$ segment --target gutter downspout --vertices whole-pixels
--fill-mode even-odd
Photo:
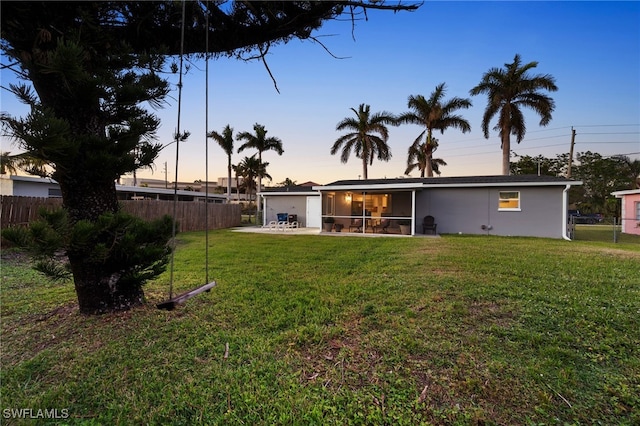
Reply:
[[[261,192],[259,195],[258,201],[260,202],[260,198],[264,204],[264,208],[262,212],[260,212],[262,217],[261,220],[262,225],[266,224],[267,204],[267,200]],[[258,222],[255,226],[259,226]],[[257,223],[257,216],[256,214],[256,221]]]
[[[570,237],[567,234],[568,226],[568,213],[567,209],[568,205],[568,191],[572,185],[568,184],[564,188],[562,197],[563,201],[563,212],[562,216],[563,224],[562,223],[563,229],[562,236],[564,240],[572,241]]]
[[[412,210],[411,216],[412,214],[411,221],[411,236],[415,236],[416,232],[415,233],[416,223],[416,189],[412,190],[412,194],[411,199],[412,207],[411,212]]]

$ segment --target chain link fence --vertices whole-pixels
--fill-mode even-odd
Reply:
[[[590,217],[579,217],[571,216],[569,222],[568,227],[570,236],[573,240],[580,241],[598,241],[620,243],[635,243],[640,244],[640,235],[622,231],[624,230],[635,229],[640,222],[636,220],[613,217],[600,217],[596,216]]]

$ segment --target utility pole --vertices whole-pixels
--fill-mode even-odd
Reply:
[[[165,182],[165,189],[168,189],[167,172],[167,163],[165,160],[164,165]]]
[[[571,179],[572,167],[572,162],[574,150],[576,132],[574,128],[572,126],[572,134],[570,148],[568,163],[567,176],[567,178]]]

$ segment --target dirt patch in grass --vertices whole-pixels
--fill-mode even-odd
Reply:
[[[461,323],[451,329],[421,330],[419,348],[410,355],[397,358],[396,353],[407,353],[402,349],[398,352],[396,346],[404,343],[395,341],[388,335],[372,333],[366,317],[355,317],[339,326],[345,331],[338,336],[327,337],[323,343],[300,346],[295,363],[300,365],[300,384],[319,384],[335,392],[345,388],[356,392],[368,389],[383,389],[391,394],[398,385],[403,393],[412,387],[415,398],[411,408],[421,417],[436,425],[453,424],[465,418],[464,424],[513,424],[521,421],[520,410],[529,408],[531,401],[522,401],[526,394],[520,384],[502,376],[501,368],[505,366],[492,360],[492,355],[485,352],[478,342],[487,328],[496,326],[506,328],[514,321],[514,314],[504,305],[489,301],[472,301],[465,310]],[[411,310],[419,314],[426,307],[421,305]]]
[[[76,314],[79,312],[77,304],[74,303],[61,306],[47,313],[41,315],[34,320],[38,322],[45,321],[49,321],[51,325],[56,325],[68,319],[69,316]]]
[[[484,327],[489,327],[493,325],[504,328],[510,326],[513,322],[515,315],[513,311],[509,308],[508,310],[506,304],[500,304],[494,301],[475,301],[470,304],[468,310],[470,318],[471,316],[469,323],[476,325],[481,325]]]
[[[312,345],[302,345],[296,357],[300,366],[301,371],[300,378],[302,383],[307,382],[313,383],[318,382],[322,383],[324,387],[336,390],[345,387],[352,389],[359,389],[370,384],[376,384],[378,380],[374,373],[382,357],[375,348],[368,347],[360,330],[361,319],[354,319],[341,326],[345,331],[338,336],[330,337],[320,344]]]
[[[25,253],[18,251],[14,249],[4,249],[0,255],[0,262],[4,263],[17,264],[23,264],[27,265],[29,262],[29,257]]]
[[[596,253],[608,255],[622,258],[627,259],[640,259],[640,252],[604,247],[581,246],[581,247],[574,248],[574,251],[584,253]]]
[[[101,316],[86,316],[80,313],[76,302],[62,305],[48,312],[18,316],[3,319],[2,332],[3,343],[2,362],[7,366],[14,365],[37,356],[40,352],[68,345],[82,347],[84,351],[91,352],[97,350],[105,344],[100,333],[113,333],[108,329],[121,329],[124,334],[128,328],[136,329],[135,320],[136,310],[146,310],[146,306],[126,311],[113,313]]]
[[[76,332],[76,319],[79,315],[77,303],[63,305],[47,313],[11,317],[3,320],[3,341],[2,362],[6,365],[14,365],[27,359],[31,359],[44,350],[57,346],[61,343],[69,340]]]

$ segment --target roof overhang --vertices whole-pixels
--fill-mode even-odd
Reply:
[[[314,186],[313,189],[320,191],[349,191],[360,190],[364,191],[399,190],[406,190],[421,189],[424,184],[408,183],[401,184],[399,183],[390,183],[386,184],[360,184],[362,185],[354,184],[336,185]]]
[[[555,186],[562,187],[578,185],[583,185],[582,181],[563,180],[551,181],[514,181],[492,182],[465,182],[443,183],[433,183],[433,178],[430,182],[417,182],[403,183],[390,181],[389,183],[348,183],[344,184],[339,182],[332,184],[321,186],[314,186],[313,189],[320,191],[388,191],[416,190],[440,188],[472,188],[495,187],[542,187]]]
[[[10,174],[9,179],[14,181],[27,182],[47,184],[58,184],[58,182],[51,178],[46,178],[33,176],[11,175]]]
[[[615,191],[610,194],[613,195],[617,198],[621,198],[626,195],[631,195],[640,194],[640,189],[636,189],[632,190],[629,190]]]
[[[321,194],[317,191],[290,191],[292,192],[286,191],[267,191],[265,192],[259,192],[258,195],[261,196],[297,196],[301,195],[310,196],[318,196]]]
[[[523,187],[558,186],[563,187],[567,185],[583,185],[582,181],[559,181],[555,182],[501,182],[481,183],[451,184],[424,184],[422,188],[459,188],[482,187],[516,187],[514,186]]]

